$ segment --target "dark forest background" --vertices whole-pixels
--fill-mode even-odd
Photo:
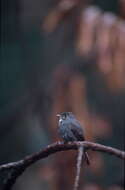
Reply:
[[[85,127],[86,135],[86,139],[92,141],[115,147],[124,150],[125,105],[125,21],[125,4],[124,0],[94,0],[76,1],[76,5],[72,8],[65,11],[58,8],[60,1],[44,0],[5,0],[1,2],[1,35],[0,78],[0,164],[16,161],[59,139],[57,131],[57,121],[56,114],[65,111],[72,111]],[[76,153],[72,152],[65,152],[51,156],[45,160],[41,161],[30,168],[18,179],[13,190],[55,189],[59,190],[72,188],[75,175],[76,157]],[[122,161],[112,156],[103,154],[90,152],[92,165],[88,168],[83,166],[81,174],[80,188],[86,190],[124,190],[124,165]],[[82,24],[82,17],[84,19]],[[68,0],[71,4],[71,0]]]

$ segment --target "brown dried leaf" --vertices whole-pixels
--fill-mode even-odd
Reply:
[[[100,9],[97,8],[93,6],[91,7],[90,7],[84,10],[81,16],[80,20],[79,29],[77,37],[76,48],[79,55],[87,55],[92,51],[94,46],[95,30],[97,24],[101,13]]]

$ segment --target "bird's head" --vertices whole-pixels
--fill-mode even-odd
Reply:
[[[58,116],[56,117],[59,117],[59,119],[64,120],[69,118],[73,118],[74,116],[72,112],[64,112],[56,115]]]

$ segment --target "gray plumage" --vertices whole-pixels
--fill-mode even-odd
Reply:
[[[83,130],[80,125],[80,124],[76,119],[74,115],[70,112],[66,112],[62,113],[58,115],[59,117],[59,133],[61,137],[62,137],[65,142],[74,141],[84,141],[85,139],[84,140]]]

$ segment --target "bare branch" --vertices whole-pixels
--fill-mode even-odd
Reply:
[[[31,165],[39,160],[47,157],[50,155],[60,151],[73,150],[79,149],[77,148],[80,146],[84,146],[84,147],[86,150],[91,149],[89,150],[104,152],[110,154],[111,154],[122,159],[125,159],[125,152],[108,146],[106,146],[99,144],[86,141],[82,142],[73,142],[66,144],[65,144],[62,142],[57,142],[47,146],[45,149],[41,150],[40,151],[28,156],[27,156],[23,159],[19,161],[2,165],[0,167],[0,172],[7,173],[7,175],[3,185],[2,190],[10,190],[14,184],[17,178]]]

